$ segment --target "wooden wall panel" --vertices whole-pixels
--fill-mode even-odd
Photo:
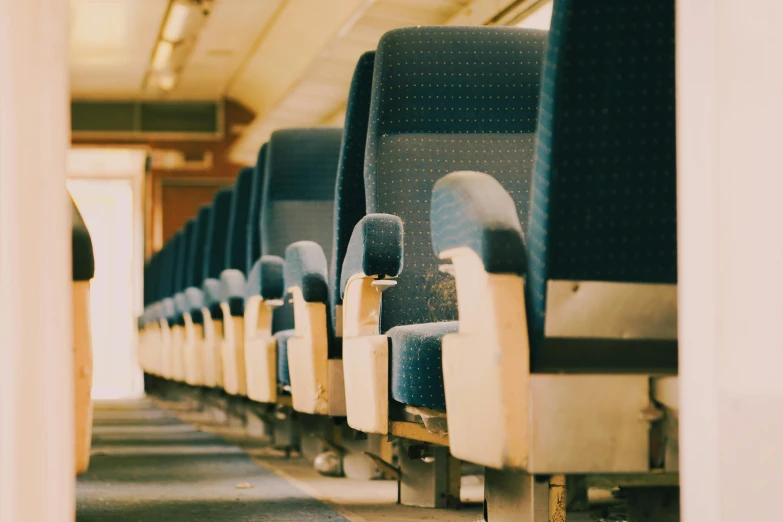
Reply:
[[[211,202],[216,191],[223,187],[231,184],[232,180],[217,179],[213,180],[201,180],[197,183],[183,183],[181,179],[173,180],[163,179],[161,185],[161,212],[162,240],[164,244],[175,232],[181,229],[190,218],[194,217],[202,206]]]

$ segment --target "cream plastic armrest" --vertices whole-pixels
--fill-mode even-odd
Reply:
[[[294,410],[304,413],[329,415],[331,394],[329,379],[328,358],[327,316],[325,303],[305,301],[299,286],[286,289],[293,297],[295,324],[295,335],[288,340],[288,361],[291,383],[291,390]]]
[[[441,259],[451,259],[457,289],[459,320],[459,332],[444,337],[442,351],[444,386],[447,409],[451,452],[455,457],[494,468],[512,467],[521,468],[527,464],[529,435],[528,419],[530,388],[529,353],[523,278],[514,274],[491,274],[486,271],[480,257],[470,248],[457,248],[441,252]]]
[[[259,295],[248,297],[245,307],[245,344],[244,349],[247,395],[253,401],[264,403],[273,403],[277,401],[277,353],[275,340],[271,332],[273,307]]]
[[[378,280],[376,276],[356,274],[347,282],[343,305],[343,361],[347,416],[348,424],[355,429],[369,433],[388,434],[388,411],[389,393],[388,370],[388,338],[379,334],[380,307],[382,296],[381,288],[389,288],[388,280]],[[381,285],[374,284],[381,281],[388,283]]]

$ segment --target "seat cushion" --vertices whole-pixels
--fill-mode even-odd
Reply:
[[[390,342],[390,354],[391,396],[393,400],[407,405],[434,409],[440,411],[446,411],[443,380],[441,349],[443,337],[447,334],[457,332],[458,321],[397,326],[387,332]]]
[[[295,330],[291,329],[278,332],[274,334],[276,340],[277,352],[277,380],[279,384],[290,385],[290,378],[287,351],[287,344],[289,339],[295,335]]]

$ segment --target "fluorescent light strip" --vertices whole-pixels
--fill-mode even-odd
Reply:
[[[158,78],[158,84],[161,89],[165,91],[170,91],[174,86],[176,82],[176,78],[174,74],[169,72],[161,74]]]
[[[174,2],[171,6],[162,33],[162,39],[169,42],[179,42],[183,37],[191,11],[190,6],[180,2]]]
[[[160,71],[166,68],[172,55],[173,47],[172,43],[165,41],[159,41],[152,60],[152,68],[156,71]]]

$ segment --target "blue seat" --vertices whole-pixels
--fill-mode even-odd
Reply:
[[[339,274],[353,228],[365,213],[363,171],[365,142],[367,131],[374,59],[374,52],[366,52],[357,62],[348,97],[345,122],[337,167],[333,206],[334,219],[327,231],[331,247],[331,254],[326,253],[321,245],[313,241],[299,241],[288,246],[285,258],[285,288],[292,292],[295,311],[295,334],[286,343],[288,360],[298,363],[290,368],[294,409],[305,413],[345,416],[342,358],[342,301],[339,291]]]
[[[677,372],[677,316],[674,3],[629,4],[618,0],[590,1],[556,0],[541,82],[540,114],[536,132],[536,159],[528,201],[492,177],[493,172],[453,172],[435,184],[432,196],[432,234],[435,253],[453,261],[460,291],[460,333],[445,340],[444,355],[451,450],[455,456],[493,467],[521,467],[535,474],[547,456],[531,454],[530,434],[540,427],[538,419],[545,416],[560,472],[620,472],[647,467],[653,458],[642,451],[629,458],[622,448],[647,445],[650,425],[639,425],[638,405],[650,401],[650,374],[669,374]],[[554,395],[566,402],[581,401],[578,414],[536,406],[535,399]],[[465,382],[498,383],[466,399],[462,392]],[[562,431],[579,434],[578,453],[558,441]],[[516,216],[521,201],[529,204],[529,216]],[[474,441],[486,431],[492,438],[479,447]],[[618,428],[614,430],[591,430],[596,422]],[[624,405],[614,399],[620,395],[638,402]],[[484,281],[481,292],[469,281]],[[603,383],[618,385],[611,393]],[[560,381],[548,380],[555,373]]]
[[[149,332],[145,347],[147,354],[147,368],[150,373],[162,377],[162,365],[161,361],[163,345],[162,340],[163,298],[165,298],[167,282],[166,277],[170,262],[168,258],[171,248],[168,243],[153,256],[150,274],[150,304],[147,310],[146,319]]]
[[[228,303],[231,315],[235,317],[242,317],[244,308],[245,281],[250,268],[248,264],[247,240],[252,191],[255,169],[247,166],[239,172],[234,187],[226,234],[227,240],[225,251],[225,268],[221,274],[221,292],[223,301]]]
[[[250,269],[245,282],[244,341],[244,351],[247,397],[254,401],[268,403],[276,401],[278,391],[276,342],[271,336],[272,310],[281,303],[284,296],[283,279],[283,260],[280,256],[270,255],[262,255],[262,232],[261,221],[264,205],[264,193],[269,166],[268,157],[269,144],[265,143],[259,150],[251,181],[248,224],[246,232],[246,247],[247,265]]]
[[[233,192],[232,188],[225,188],[218,191],[213,200],[204,253],[203,280],[204,305],[209,311],[213,319],[222,320],[222,313],[220,305],[222,299],[220,277],[226,266],[226,256],[227,232]]]
[[[188,311],[194,324],[203,325],[203,320],[204,295],[202,291],[205,259],[204,253],[206,248],[207,236],[212,209],[208,204],[200,208],[196,218],[195,235],[190,247],[188,271],[186,277],[188,286],[185,291]]]
[[[313,241],[319,245],[327,257],[331,255],[335,184],[342,134],[342,130],[325,128],[287,129],[274,132],[270,139],[266,153],[267,166],[261,215],[261,243],[263,256],[284,256],[288,245],[298,241]],[[294,328],[293,308],[289,302],[274,310],[272,334]],[[279,364],[287,365],[287,358],[278,352]]]
[[[223,384],[223,376],[222,361],[220,351],[222,339],[223,313],[220,305],[222,301],[221,284],[219,278],[225,267],[226,257],[225,252],[227,240],[226,236],[233,192],[231,188],[223,188],[216,193],[211,208],[204,251],[204,260],[202,278],[202,288],[204,304],[202,309],[204,328],[203,359],[202,369],[205,386],[221,388]]]
[[[186,277],[189,261],[190,248],[195,230],[195,219],[189,219],[182,230],[178,248],[176,272],[174,284],[174,300],[175,316],[172,326],[172,371],[173,379],[180,382],[185,382],[185,360],[184,353],[185,331],[185,315],[188,309],[185,291],[187,287]]]
[[[184,294],[184,305],[183,320],[185,329],[183,349],[185,380],[188,384],[196,386],[203,384],[203,361],[202,352],[204,315],[202,309],[204,305],[204,295],[202,290],[204,255],[208,225],[212,209],[206,205],[201,207],[193,221],[193,227],[189,244],[183,284],[185,285]]]
[[[259,279],[260,265],[256,266],[257,261],[261,258],[261,236],[260,223],[263,199],[264,182],[266,173],[266,155],[268,144],[264,143],[259,150],[256,163],[253,168],[251,184],[249,189],[250,195],[245,241],[246,266],[247,274],[245,288],[245,298],[260,294]],[[250,275],[255,267],[256,273],[252,284]]]
[[[543,78],[543,89],[528,239],[528,273],[527,298],[533,362],[538,369],[564,369],[581,362],[595,368],[612,364],[611,359],[619,360],[624,370],[645,368],[666,371],[677,370],[676,343],[653,344],[650,350],[641,350],[629,358],[622,348],[610,350],[603,361],[579,361],[580,347],[545,335],[548,288],[560,281],[598,281],[614,283],[677,284],[674,6],[672,2],[628,6],[617,1],[603,0],[591,5],[560,2],[553,16],[553,26]],[[604,41],[614,52],[595,55],[592,27],[602,27]],[[617,15],[622,23],[610,22]]]
[[[174,378],[173,371],[172,334],[171,330],[177,320],[177,315],[174,300],[176,289],[178,259],[180,251],[179,247],[182,240],[182,231],[177,231],[169,240],[165,247],[165,262],[161,280],[162,288],[162,296],[160,310],[162,345],[160,356],[161,372],[164,378],[170,379]]]
[[[221,307],[223,311],[223,338],[221,348],[221,355],[223,359],[223,372],[224,388],[229,394],[243,396],[247,395],[244,347],[244,319],[246,280],[249,269],[247,265],[247,233],[251,200],[251,191],[255,169],[250,167],[245,167],[239,173],[234,187],[226,234],[227,240],[225,251],[225,268],[221,274]]]
[[[196,231],[196,219],[190,219],[186,223],[182,230],[182,240],[179,245],[175,282],[175,291],[174,300],[176,317],[175,324],[184,325],[184,315],[188,310],[185,292],[187,285],[186,277],[190,260],[191,245],[194,240],[194,234]]]
[[[532,168],[541,63],[547,33],[516,28],[478,27],[422,27],[393,30],[382,37],[377,50],[364,174],[367,213],[396,215],[404,225],[404,267],[394,288],[384,291],[379,330],[389,336],[391,398],[398,403],[444,411],[445,407],[440,361],[441,339],[447,333],[455,331],[457,315],[454,280],[439,271],[430,238],[429,206],[432,187],[438,179],[455,170],[480,170],[490,172],[511,191],[527,197]],[[528,214],[523,196],[517,212],[520,218]],[[365,243],[383,240],[376,235],[365,239]],[[344,280],[362,271],[343,273]],[[403,251],[388,254],[403,257]],[[379,276],[396,276],[391,272]]]
[[[150,258],[145,265],[144,274],[144,309],[141,317],[139,321],[140,326],[139,353],[140,364],[143,370],[147,374],[153,374],[156,370],[154,366],[154,356],[156,348],[155,335],[155,320],[157,304],[157,277],[159,272],[161,257],[160,252],[156,252]]]
[[[386,332],[392,349],[390,365],[392,369],[390,383],[394,399],[404,404],[419,407],[426,407],[441,411],[446,411],[441,358],[441,343],[444,336],[457,331],[457,321],[442,322],[397,326]]]
[[[339,159],[335,195],[335,209],[332,252],[330,261],[329,276],[331,322],[333,331],[342,332],[342,299],[340,278],[351,235],[356,225],[366,214],[364,190],[364,163],[375,57],[375,51],[370,51],[363,54],[358,61],[351,84],[347,101],[343,140]],[[342,356],[342,343],[336,339],[330,351],[330,357],[338,358]],[[339,339],[342,335],[335,335]]]

